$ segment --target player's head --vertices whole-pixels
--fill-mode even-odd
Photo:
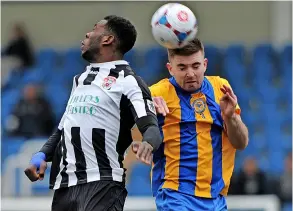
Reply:
[[[201,41],[196,38],[190,42],[182,48],[174,49],[168,49],[168,53],[169,63],[167,63],[167,67],[170,73],[175,79],[176,81],[184,90],[192,92],[200,88],[202,83],[204,79],[204,74],[206,70],[207,66],[207,60],[204,54],[204,47]]]
[[[137,34],[135,27],[130,23],[130,21],[122,17],[119,17],[114,15],[110,15],[105,17],[104,19],[100,21],[95,24],[93,30],[87,33],[85,38],[82,42],[81,51],[82,49],[82,57],[86,60],[90,62],[107,62],[103,60],[111,61],[112,60],[121,59],[125,53],[129,51],[134,45],[136,40]]]

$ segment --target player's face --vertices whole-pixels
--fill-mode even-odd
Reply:
[[[198,52],[188,56],[184,56],[174,55],[174,56],[170,58],[170,63],[167,64],[167,67],[170,73],[175,79],[179,86],[185,90],[191,92],[195,91],[200,88],[204,78],[204,74],[206,70],[207,66],[207,60],[204,56],[202,51]]]
[[[97,58],[100,54],[100,50],[104,45],[108,45],[112,43],[114,38],[111,34],[110,36],[107,30],[106,29],[107,20],[102,20],[97,23],[94,26],[93,30],[87,33],[86,32],[85,39],[82,41],[81,46],[81,51],[82,57],[86,60],[90,62],[95,62]]]

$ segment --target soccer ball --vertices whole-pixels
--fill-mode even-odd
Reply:
[[[154,14],[152,18],[151,24],[152,28],[152,33],[156,41],[161,45],[166,48],[170,49],[181,48],[185,46],[188,42],[195,38],[198,30],[197,24],[197,20],[193,12],[187,7],[181,4],[177,3],[169,3],[160,7]]]

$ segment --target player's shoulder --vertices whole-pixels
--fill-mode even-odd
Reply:
[[[170,79],[164,78],[166,79],[163,79],[149,87],[149,89],[150,89],[153,96],[164,96],[167,92],[168,94],[171,84],[169,80]]]
[[[150,85],[150,89],[158,89],[162,91],[167,91],[169,88],[171,84],[168,78],[164,78],[166,79],[163,79],[156,83],[151,86]]]
[[[151,86],[152,87],[168,87],[170,84],[170,82],[168,78],[165,78],[156,83]]]
[[[222,86],[223,84],[227,84],[228,82],[228,80],[219,76],[205,76],[205,77],[212,85],[213,86]]]

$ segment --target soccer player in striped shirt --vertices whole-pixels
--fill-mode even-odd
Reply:
[[[244,149],[248,143],[248,131],[241,119],[237,98],[227,80],[216,76],[205,76],[207,61],[204,56],[204,47],[199,39],[195,39],[186,46],[180,49],[168,50],[169,62],[167,66],[172,78],[162,80],[150,87],[158,113],[164,115],[157,115],[163,141],[159,149],[154,153],[152,173],[152,190],[155,197],[158,211],[206,211],[210,210],[219,211],[227,211],[226,198],[234,166],[235,153],[237,149]]]
[[[46,162],[52,161],[52,165],[50,177],[50,188],[55,190],[52,206],[52,211],[122,211],[127,193],[125,187],[125,171],[123,164],[125,150],[132,144],[131,128],[136,124],[143,136],[143,142],[139,144],[136,150],[137,157],[142,161],[150,164],[153,152],[157,150],[162,141],[160,134],[150,91],[141,78],[135,75],[126,61],[122,60],[124,54],[132,48],[136,40],[136,31],[134,26],[127,20],[121,17],[113,16],[107,16],[95,25],[92,31],[87,33],[81,47],[82,57],[90,63],[84,72],[74,77],[71,95],[64,114],[56,132],[49,139],[39,152],[33,156],[30,165],[31,166],[24,171],[32,182],[43,178],[46,167]]]

